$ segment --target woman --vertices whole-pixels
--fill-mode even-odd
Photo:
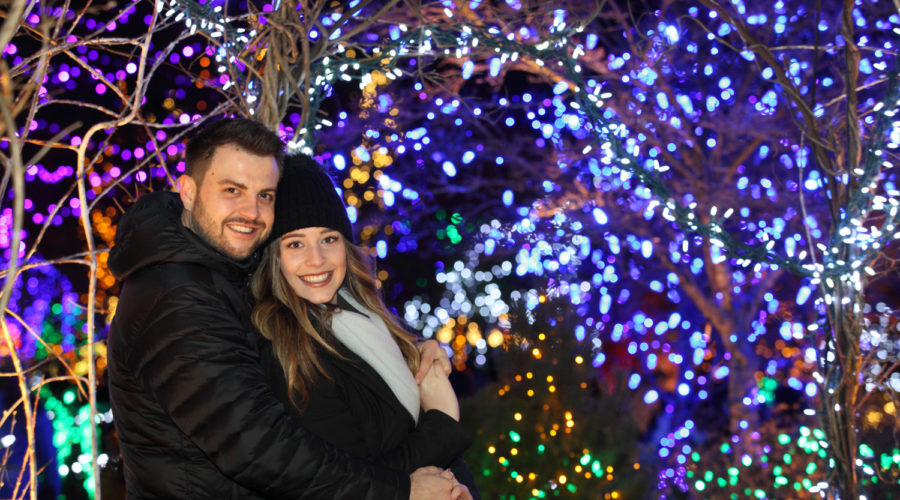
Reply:
[[[426,465],[449,468],[474,498],[479,498],[471,476],[459,457],[471,440],[459,423],[459,405],[443,369],[436,362],[418,387],[413,376],[421,360],[413,336],[404,330],[380,299],[370,257],[353,243],[352,228],[342,201],[330,179],[311,158],[301,155],[287,157],[276,195],[276,212],[271,241],[251,284],[256,301],[252,322],[271,343],[271,357],[262,361],[275,387],[282,386],[285,399],[300,424],[338,447],[364,458],[378,460],[407,473]]]

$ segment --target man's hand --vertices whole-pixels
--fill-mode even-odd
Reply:
[[[474,500],[468,488],[464,484],[458,483],[454,487],[451,493],[451,500]]]
[[[460,412],[458,400],[451,385],[447,376],[439,365],[436,362],[431,364],[432,369],[428,372],[426,376],[419,385],[420,400],[421,406],[424,411],[428,411],[433,409],[441,411],[457,421],[460,419]]]
[[[451,372],[452,368],[445,352],[436,340],[430,339],[416,345],[420,353],[420,365],[415,377],[417,383],[421,383],[430,370],[433,363],[438,362],[448,376]]]
[[[457,497],[451,496],[457,483],[450,472],[436,467],[429,466],[420,468],[414,471],[411,476],[410,500],[454,500],[459,497],[457,492]]]

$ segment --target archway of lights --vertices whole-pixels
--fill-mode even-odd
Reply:
[[[810,138],[781,130],[744,139],[754,146],[734,168],[706,172],[723,178],[718,197],[704,176],[690,175],[690,155],[732,158],[740,135],[726,136],[727,109],[750,109],[740,119],[769,128],[791,122],[778,109],[811,97],[810,77],[819,84],[821,107],[810,106],[812,120],[839,113],[840,71],[828,66],[837,57],[842,23],[821,15],[814,28],[826,48],[815,62],[802,47],[773,63],[746,43],[749,35],[787,38],[813,19],[782,2],[767,6],[676,5],[634,19],[630,38],[608,33],[626,22],[611,14],[582,23],[577,5],[533,12],[518,2],[432,2],[406,18],[367,1],[343,6],[323,4],[306,36],[328,50],[315,54],[305,75],[291,75],[304,92],[276,106],[289,147],[314,153],[342,182],[349,212],[361,236],[385,264],[380,276],[410,326],[449,345],[457,365],[476,373],[498,362],[498,347],[511,345],[526,355],[484,400],[504,402],[503,422],[479,444],[479,471],[502,492],[536,497],[597,491],[611,498],[628,492],[627,475],[651,470],[661,490],[777,497],[785,490],[812,496],[832,488],[824,471],[838,467],[826,414],[843,412],[823,396],[844,383],[832,367],[843,354],[837,315],[858,324],[863,410],[852,461],[869,489],[897,483],[900,461],[897,445],[871,439],[896,416],[897,357],[896,302],[879,282],[898,235],[896,84],[890,80],[896,52],[889,35],[900,23],[896,13],[870,6],[852,11],[856,45],[869,48],[859,59],[861,130],[858,164],[842,173],[824,169]],[[41,159],[23,165],[24,193],[7,188],[2,209],[4,256],[12,262],[17,199],[22,201],[18,265],[25,268],[8,295],[6,356],[14,344],[19,357],[48,379],[104,372],[101,313],[114,311],[116,287],[103,262],[122,207],[143,190],[166,188],[180,172],[184,138],[196,122],[221,112],[262,113],[273,100],[265,30],[290,6],[301,16],[309,12],[285,2],[258,5],[258,10],[227,14],[225,3],[172,1],[79,12],[34,4],[3,54],[15,78],[38,78],[33,111],[18,114],[19,141],[6,137],[0,146],[33,155],[49,144]],[[57,474],[76,479],[91,495],[108,455],[92,461],[89,427],[111,416],[63,383],[46,385],[45,408],[54,422]],[[597,418],[580,405],[599,384],[608,393],[633,392],[626,404],[647,413],[642,453],[608,454],[580,443]],[[726,335],[714,320],[726,297],[753,312]],[[41,48],[38,32],[51,18],[63,19],[55,48]],[[583,378],[564,385],[552,359],[580,367]],[[544,421],[524,411],[530,401],[557,401]],[[85,286],[82,271],[59,273],[86,264],[97,267]],[[563,350],[549,341],[564,336],[581,347]],[[841,196],[840,214],[830,219],[827,201]],[[715,420],[708,413],[725,407],[735,419]],[[10,431],[3,444],[10,450],[23,439]],[[529,460],[552,455],[549,465]]]

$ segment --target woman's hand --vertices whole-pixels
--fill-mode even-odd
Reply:
[[[432,362],[431,367],[427,372],[424,379],[419,383],[420,395],[420,401],[424,411],[436,409],[459,421],[460,415],[458,400],[449,381],[448,377],[441,363],[437,362]]]

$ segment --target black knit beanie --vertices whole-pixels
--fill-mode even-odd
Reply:
[[[277,188],[275,206],[275,215],[271,239],[278,238],[291,231],[309,227],[325,227],[339,231],[349,242],[354,242],[352,227],[344,204],[331,179],[314,159],[302,154],[285,156],[282,175]]]

